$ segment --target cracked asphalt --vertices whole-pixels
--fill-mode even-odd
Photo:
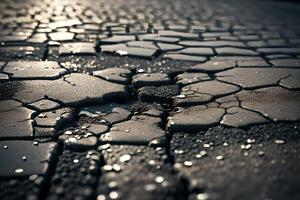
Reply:
[[[116,0],[112,1],[68,0],[1,0],[0,8],[0,199],[7,200],[101,200],[118,199],[141,200],[296,200],[300,199],[300,26],[300,4],[288,1],[254,0],[214,0]]]

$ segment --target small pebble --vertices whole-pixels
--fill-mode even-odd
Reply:
[[[155,178],[155,182],[160,183],[162,183],[164,181],[164,177],[160,176],[158,176]]]
[[[192,162],[190,161],[184,161],[184,165],[188,167],[191,167],[192,166]]]
[[[128,154],[124,154],[126,155],[123,155],[119,158],[120,162],[126,162],[130,160],[131,158],[132,157]]]
[[[223,160],[225,158],[222,156],[217,156],[216,159],[219,160]]]
[[[15,173],[19,174],[24,172],[25,171],[21,168],[17,168],[19,169],[15,169]]]
[[[283,140],[275,140],[275,143],[278,144],[284,144],[286,142]]]

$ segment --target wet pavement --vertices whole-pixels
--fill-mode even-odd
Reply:
[[[88,199],[97,200],[119,199],[242,200],[296,200],[300,199],[300,153],[300,4],[283,1],[193,0],[189,1],[177,0],[150,1],[126,0],[70,1],[50,0],[34,1],[2,0],[0,7],[0,199],[7,200],[23,199],[28,200]]]

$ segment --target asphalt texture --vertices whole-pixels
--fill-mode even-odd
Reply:
[[[111,199],[148,200],[294,200],[300,199],[300,43],[300,4],[295,1],[241,0],[214,1],[206,0],[116,0],[112,1],[104,0],[91,1],[51,0],[1,0],[0,8],[0,200],[107,200]]]

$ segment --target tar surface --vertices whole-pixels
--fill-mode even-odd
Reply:
[[[112,199],[141,200],[300,200],[300,4],[295,2],[258,0],[214,0],[96,0],[37,0],[1,0],[0,8],[0,200],[107,200]]]

